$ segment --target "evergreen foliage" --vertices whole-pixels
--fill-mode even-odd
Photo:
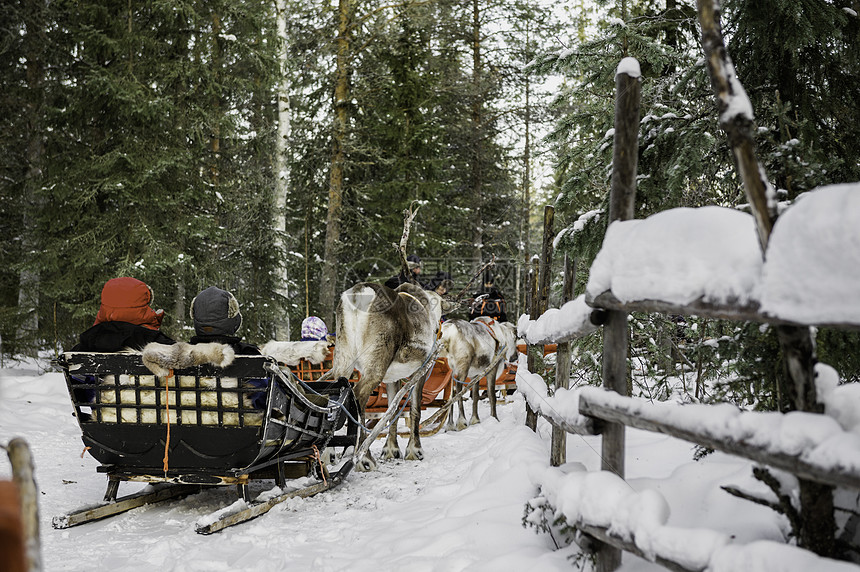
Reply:
[[[567,80],[554,105],[558,116],[550,137],[558,159],[557,176],[561,193],[557,201],[557,218],[569,221],[559,243],[577,260],[577,269],[589,267],[605,233],[606,218],[592,215],[606,209],[611,171],[615,68],[624,56],[635,56],[643,73],[636,210],[637,219],[668,208],[714,204],[742,208],[746,200],[720,127],[701,51],[694,2],[679,0],[675,2],[599,2],[604,15],[592,23],[599,33],[570,47],[546,51],[534,64],[536,70],[561,72]],[[819,185],[860,179],[856,154],[847,147],[860,145],[856,99],[860,87],[858,59],[858,21],[844,1],[809,4],[778,0],[762,2],[726,0],[723,14],[730,54],[755,110],[758,129],[758,155],[782,197],[790,199]],[[786,402],[777,342],[773,331],[751,324],[715,324],[692,318],[674,323],[656,315],[636,318],[633,322],[633,360],[659,379],[678,375],[677,368],[694,364],[704,377],[719,380],[715,395],[691,394],[693,398],[730,399],[761,409],[784,409]],[[822,359],[831,359],[845,379],[857,379],[860,366],[846,349],[860,340],[856,333],[822,331],[817,342]],[[594,351],[593,340],[581,341],[577,350],[586,356]],[[577,291],[583,288],[588,273],[579,271]],[[659,387],[646,390],[659,395]],[[596,365],[590,379],[597,379]]]
[[[19,266],[38,275],[40,339],[70,348],[78,334],[92,324],[103,283],[114,276],[132,275],[150,284],[156,295],[154,304],[166,309],[165,332],[179,338],[185,338],[186,304],[201,289],[212,284],[231,289],[242,304],[249,338],[267,340],[267,317],[278,309],[255,301],[271,298],[271,271],[277,259],[268,229],[271,209],[271,168],[268,154],[260,152],[272,137],[276,45],[270,8],[263,3],[159,2],[136,5],[120,2],[57,2],[50,3],[41,31],[52,49],[39,95],[46,103],[42,119],[45,154],[39,187],[31,200],[33,217],[21,229],[36,245],[19,259]],[[22,90],[14,104],[22,105],[33,92]]]

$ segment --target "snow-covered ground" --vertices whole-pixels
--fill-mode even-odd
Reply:
[[[537,435],[524,427],[524,403],[518,396],[500,408],[500,422],[490,418],[482,401],[483,422],[458,433],[441,433],[423,440],[426,457],[423,462],[383,462],[375,473],[351,473],[341,487],[309,499],[288,501],[253,521],[205,537],[194,533],[195,521],[236,500],[231,488],[218,489],[65,530],[52,530],[50,517],[99,500],[104,493],[105,477],[96,473],[96,461],[81,452],[83,447],[61,374],[23,367],[0,370],[0,442],[19,435],[28,441],[34,453],[40,498],[42,551],[45,571],[123,570],[196,572],[225,570],[270,571],[461,571],[588,570],[575,545],[557,548],[553,537],[522,525],[526,504],[539,494],[537,482],[547,474],[550,428],[542,422]],[[630,491],[657,490],[667,501],[670,527],[707,527],[731,537],[738,544],[764,539],[783,542],[788,524],[769,509],[734,497],[718,488],[729,483],[743,489],[754,488],[749,462],[716,452],[694,462],[691,444],[665,436],[629,429],[627,441],[627,474]],[[600,469],[600,438],[570,435],[568,441],[566,473]],[[664,570],[658,566],[625,553],[622,572]],[[775,570],[772,562],[737,568],[750,571]],[[8,463],[0,461],[0,477],[9,476]],[[136,485],[122,484],[120,494],[131,492]],[[260,492],[274,484],[260,485]]]

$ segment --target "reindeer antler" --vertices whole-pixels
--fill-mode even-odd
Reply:
[[[486,269],[490,267],[495,266],[496,262],[496,258],[495,254],[490,258],[492,259],[485,264],[476,272],[465,286],[451,301],[452,303],[459,304],[461,299],[470,288],[470,287],[477,277],[481,275]]]

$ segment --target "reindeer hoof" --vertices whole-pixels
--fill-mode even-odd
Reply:
[[[399,459],[402,457],[401,452],[398,448],[386,448],[383,450],[382,459],[385,460]]]
[[[457,423],[455,429],[457,431],[461,431],[467,428],[468,426],[464,419],[459,419]]]
[[[424,457],[423,449],[416,449],[408,451],[405,459],[411,461],[423,461]]]
[[[355,470],[361,472],[369,472],[377,470],[377,464],[371,457],[366,457],[358,460],[355,466]]]
[[[471,426],[476,425],[481,423],[480,419],[476,416],[470,419],[469,425]]]

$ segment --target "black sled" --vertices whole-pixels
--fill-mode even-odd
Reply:
[[[356,399],[348,382],[300,382],[282,371],[272,358],[261,356],[239,356],[225,369],[206,364],[173,372],[173,377],[157,376],[144,366],[138,354],[63,353],[56,362],[63,369],[86,451],[102,464],[96,470],[107,475],[108,485],[103,504],[88,507],[54,518],[54,528],[63,528],[111,516],[144,504],[186,495],[210,486],[235,486],[244,506],[196,529],[203,535],[260,515],[279,502],[295,496],[310,496],[339,485],[352,468],[352,461],[347,461],[336,474],[330,474],[320,454],[325,447],[355,446],[358,432]],[[251,481],[270,479],[283,489],[290,479],[313,475],[322,482],[257,503],[250,502],[248,486]],[[116,498],[121,481],[145,482],[154,485],[137,494]]]

